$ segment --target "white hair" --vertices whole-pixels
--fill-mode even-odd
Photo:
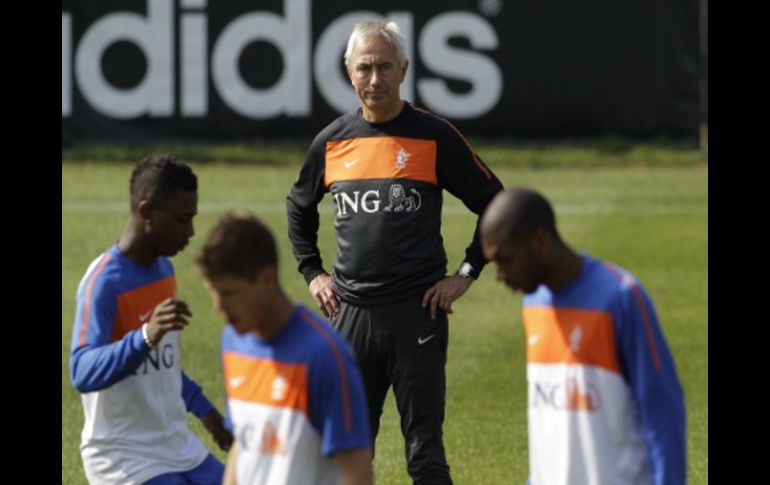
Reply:
[[[352,52],[354,47],[368,37],[377,36],[386,41],[395,48],[397,59],[401,67],[406,63],[405,39],[398,26],[395,22],[374,21],[366,22],[356,23],[354,29],[349,38],[344,56],[345,66],[349,68]]]

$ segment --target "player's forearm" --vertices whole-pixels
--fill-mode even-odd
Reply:
[[[487,262],[483,255],[480,239],[479,227],[480,221],[486,209],[491,202],[495,195],[503,189],[501,182],[494,175],[490,173],[490,178],[480,177],[476,174],[475,180],[471,183],[462,183],[458,184],[455,180],[455,187],[459,188],[457,195],[470,210],[478,216],[471,241],[466,248],[464,262],[469,263],[472,267],[471,276],[477,279]],[[468,177],[468,174],[459,174],[463,177]]]
[[[236,463],[237,459],[238,447],[237,442],[233,442],[233,443],[228,453],[225,468],[222,485],[236,485],[237,482],[236,477]]]
[[[480,242],[479,229],[478,231],[478,223],[473,235],[473,239],[466,249],[463,263],[468,263],[471,267],[469,275],[477,279],[480,275],[482,270],[487,265],[487,260],[484,258]]]
[[[201,418],[213,409],[214,407],[204,394],[201,387],[193,380],[187,376],[185,372],[180,370],[182,379],[182,397],[186,407],[187,411],[193,413],[196,417]]]
[[[123,339],[108,345],[98,346],[84,345],[74,350],[70,360],[70,377],[75,388],[81,393],[98,391],[107,388],[132,374],[139,366],[149,353],[149,349],[143,340],[140,328],[125,335]]]
[[[652,472],[653,484],[658,485],[684,485],[686,482],[686,447],[683,426],[680,434],[678,429],[669,430],[664,432],[663,436],[659,435],[652,441],[657,442],[649,447],[651,440],[648,439],[648,447],[650,451],[650,460],[652,464]]]
[[[647,443],[652,469],[653,483],[657,485],[670,484],[684,484],[686,480],[686,414],[684,398],[675,375],[670,369],[665,369],[653,382],[649,382],[644,386],[648,392],[644,395],[636,394],[643,422],[644,434]]]
[[[294,255],[298,263],[298,269],[303,275],[308,283],[319,274],[324,272],[322,260],[317,244],[319,223],[319,218],[317,210],[302,209],[290,196],[287,200],[287,216],[289,237]]]
[[[369,485],[373,484],[372,454],[370,448],[358,448],[360,449],[347,450],[334,454],[332,457],[338,468],[344,485]]]
[[[673,358],[661,332],[654,308],[645,291],[636,281],[632,281],[623,297],[625,319],[617,318],[620,324],[618,335],[625,375],[631,387],[634,398],[638,404],[644,434],[652,467],[653,484],[684,484],[686,475],[686,415],[683,391],[675,370]]]

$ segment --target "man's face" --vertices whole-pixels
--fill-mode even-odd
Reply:
[[[370,111],[377,113],[387,113],[394,109],[400,100],[400,85],[404,79],[406,71],[406,65],[400,65],[397,59],[396,49],[377,35],[365,38],[354,47],[351,53],[348,74],[362,106]]]
[[[178,191],[172,195],[161,197],[151,205],[148,215],[150,222],[147,237],[152,248],[159,255],[168,257],[173,256],[179,252],[188,244],[189,240],[194,234],[193,219],[197,213],[197,192]]]
[[[543,281],[544,269],[535,247],[535,241],[532,237],[514,241],[502,241],[494,237],[486,237],[482,246],[485,258],[495,263],[497,281],[503,281],[513,292],[533,293]]]
[[[238,334],[243,334],[253,330],[259,333],[259,323],[265,320],[266,300],[271,295],[267,290],[264,279],[258,277],[252,280],[234,276],[222,276],[205,281],[212,298],[215,309],[221,313]]]

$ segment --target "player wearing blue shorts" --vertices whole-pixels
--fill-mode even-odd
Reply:
[[[193,233],[192,221],[197,211],[197,178],[188,166],[167,155],[153,155],[140,162],[133,171],[130,184],[131,213],[120,241],[91,263],[78,288],[70,358],[70,375],[72,383],[81,394],[85,417],[80,449],[86,475],[90,484],[220,484],[223,476],[223,466],[187,427],[187,411],[196,415],[224,451],[233,442],[221,415],[204,395],[201,388],[181,370],[180,338],[191,314],[186,303],[178,298],[174,270],[169,258],[184,249]]]

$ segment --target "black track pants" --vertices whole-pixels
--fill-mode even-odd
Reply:
[[[363,377],[368,399],[370,421],[373,441],[377,436],[384,400],[388,389],[392,384],[401,422],[401,428],[405,441],[405,449],[408,471],[415,484],[452,484],[443,444],[442,428],[445,404],[445,367],[447,355],[448,323],[446,314],[439,311],[435,320],[431,320],[429,311],[421,307],[421,298],[416,296],[396,303],[378,306],[362,306],[340,301],[340,310],[331,323],[350,344],[356,355]]]

